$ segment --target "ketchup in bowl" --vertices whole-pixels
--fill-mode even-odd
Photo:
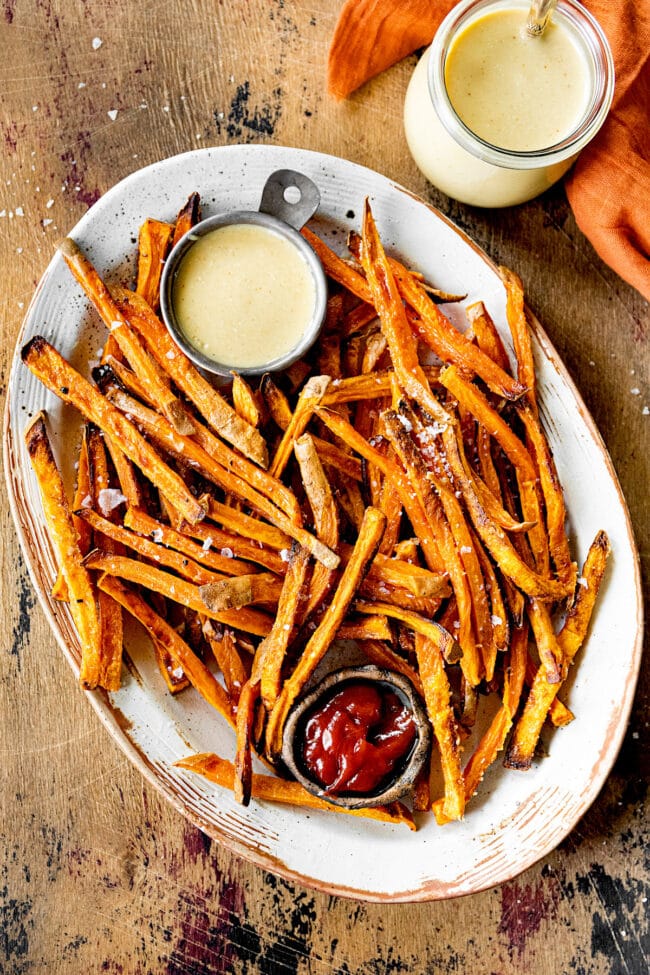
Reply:
[[[282,759],[287,768],[307,791],[334,804],[351,809],[375,806],[393,802],[412,790],[415,780],[427,761],[431,743],[431,729],[423,703],[405,676],[373,665],[347,667],[330,673],[294,706],[287,719],[283,734]]]
[[[394,776],[395,771],[409,754],[417,735],[417,727],[412,711],[387,684],[353,681],[335,693],[322,705],[312,711],[305,724],[302,757],[307,772],[324,787],[328,793],[346,792],[365,793],[373,792]]]

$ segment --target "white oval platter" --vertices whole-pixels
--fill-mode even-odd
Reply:
[[[213,751],[231,759],[234,750],[231,729],[191,690],[171,698],[143,641],[133,634],[128,645],[133,665],[124,668],[122,688],[117,693],[87,692],[93,708],[129,758],[184,816],[231,850],[267,869],[322,891],[371,901],[422,901],[459,896],[505,882],[551,851],[566,836],[597,795],[617,755],[629,714],[640,661],[642,617],[638,560],[626,507],[606,449],[577,391],[539,323],[531,316],[542,414],[566,494],[573,554],[581,562],[597,530],[604,529],[610,537],[613,552],[587,645],[568,687],[568,700],[577,720],[544,738],[548,754],[526,774],[492,767],[462,821],[439,828],[430,814],[418,815],[418,832],[339,815],[253,802],[248,808],[239,807],[228,792],[174,766],[175,761],[196,751]],[[483,299],[510,348],[505,316],[505,295],[495,268],[483,252],[438,212],[380,174],[341,159],[304,150],[248,145],[198,150],[157,163],[126,177],[93,206],[71,233],[105,277],[130,281],[139,226],[148,216],[171,220],[192,190],[200,191],[204,215],[228,209],[257,209],[265,178],[276,169],[293,167],[316,181],[323,201],[313,227],[342,252],[347,230],[359,227],[364,198],[368,195],[385,245],[447,292],[467,294],[466,304]],[[22,434],[27,422],[39,409],[47,410],[56,453],[71,483],[71,451],[77,442],[78,419],[38,382],[20,362],[19,347],[40,332],[85,372],[103,340],[94,315],[58,254],[48,267],[29,308],[20,336],[9,382],[4,429],[5,465],[12,511],[31,577],[60,647],[78,674],[79,644],[66,606],[49,597],[56,570]],[[446,309],[461,326],[462,307]],[[70,694],[82,693],[70,679]]]

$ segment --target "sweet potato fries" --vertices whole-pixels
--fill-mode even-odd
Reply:
[[[22,350],[24,364],[54,393],[78,409],[85,421],[74,500],[67,499],[41,414],[24,434],[59,571],[53,594],[67,602],[80,638],[80,681],[85,688],[119,688],[123,612],[135,617],[149,634],[163,679],[174,694],[191,684],[233,728],[237,739],[234,764],[214,755],[190,756],[177,764],[232,790],[244,805],[254,798],[327,809],[293,781],[253,771],[253,754],[278,770],[285,719],[336,641],[353,638],[368,660],[406,675],[424,699],[434,739],[430,779],[416,783],[414,809],[432,811],[440,824],[461,818],[489,765],[504,748],[507,767],[529,769],[545,720],[559,727],[574,717],[558,696],[588,629],[610,547],[602,531],[596,536],[579,578],[566,535],[564,496],[542,423],[521,281],[502,268],[515,367],[488,312],[480,302],[467,309],[468,329],[461,333],[444,314],[423,277],[385,252],[368,202],[360,234],[350,235],[351,259],[343,259],[305,229],[332,282],[328,313],[319,345],[283,376],[265,376],[255,385],[235,374],[231,386],[215,389],[176,346],[158,316],[160,269],[169,249],[198,220],[200,200],[194,193],[174,221],[146,220],[140,231],[136,288],[109,287],[73,240],[60,246],[64,259],[108,330],[102,363],[89,378],[80,374],[42,336],[33,337]],[[465,759],[463,750],[485,693],[499,698],[495,717]],[[410,808],[397,803],[360,814],[415,827]]]

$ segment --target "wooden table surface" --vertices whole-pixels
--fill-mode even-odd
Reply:
[[[218,973],[498,973],[642,975],[648,968],[648,766],[649,668],[646,662],[621,754],[598,800],[559,849],[511,883],[458,901],[398,906],[365,905],[314,893],[239,860],[183,820],[133,769],[92,712],[57,646],[34,597],[3,496],[0,558],[3,568],[0,679],[1,778],[0,809],[0,971],[12,975],[94,972],[179,975]],[[326,55],[340,3],[321,0],[205,0],[126,3],[115,0],[3,0],[0,21],[0,265],[2,269],[0,390],[4,396],[17,332],[30,297],[58,241],[111,185],[145,164],[192,148],[241,142],[294,145],[327,152],[376,168],[431,201],[479,242],[495,260],[520,271],[530,302],[564,359],[606,441],[628,502],[642,555],[648,553],[648,304],[601,262],[576,226],[561,186],[522,208],[485,213],[453,202],[427,185],[408,156],[400,121],[403,97],[416,57],[409,58],[341,105],[324,93]]]

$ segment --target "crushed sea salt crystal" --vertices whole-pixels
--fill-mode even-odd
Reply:
[[[151,537],[154,542],[158,543],[162,542],[163,538],[163,533],[162,529],[158,528],[151,531]]]
[[[462,546],[460,549],[460,553],[463,554],[467,554],[472,552],[472,550],[471,546]]]
[[[208,536],[205,540],[202,545],[202,550],[205,552],[209,551],[211,547],[212,543],[212,537]]]
[[[232,549],[228,547],[225,547],[221,549],[221,553],[220,553],[223,557],[231,559],[235,556]]]
[[[290,560],[290,550],[288,549],[281,549],[279,554],[283,562],[287,562],[287,564]]]
[[[577,583],[586,589],[588,589],[589,588],[587,579],[582,576],[577,579]]]
[[[128,500],[123,493],[116,489],[104,488],[98,492],[98,503],[101,510],[104,515],[108,515],[120,504]]]
[[[401,414],[398,414],[397,417],[401,424],[407,432],[412,432],[413,428],[412,424],[408,418]]]
[[[172,677],[177,680],[181,680],[184,675],[183,669],[180,667],[176,667],[171,673]]]
[[[175,352],[171,350],[169,350],[166,354],[166,358],[172,361],[175,357]]]
[[[491,617],[491,622],[493,626],[498,626],[502,625],[503,621],[503,619],[499,616],[495,614],[494,613]]]
[[[101,47],[103,42],[102,41],[99,37],[95,37],[92,41],[92,46],[93,50],[97,50]]]
[[[115,320],[111,322],[110,329],[112,331],[119,327],[121,327],[122,323],[123,322],[119,320]]]
[[[115,121],[116,118],[118,113],[118,110],[114,109],[107,111],[107,114],[112,121]]]
[[[630,389],[630,393],[633,395],[640,395],[640,390],[638,387],[634,387]]]

